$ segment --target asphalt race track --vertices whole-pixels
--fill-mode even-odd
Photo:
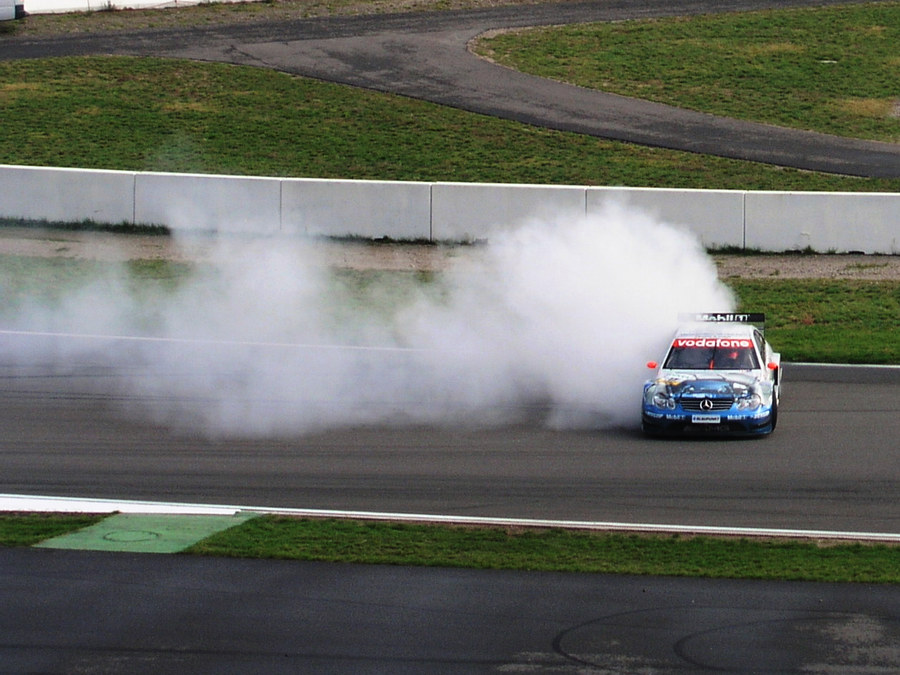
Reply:
[[[466,43],[489,29],[535,25],[690,15],[700,13],[831,4],[841,4],[841,0],[730,0],[712,3],[693,0],[643,0],[639,2],[578,2],[512,6],[462,11],[392,14],[190,28],[39,38],[3,38],[0,42],[0,60],[95,53],[183,57],[267,67],[315,78],[395,93],[541,126],[650,145],[827,172],[876,177],[900,177],[900,145],[850,139],[728,119],[562,84],[497,67],[469,53]]]
[[[654,674],[896,672],[900,666],[900,591],[896,586],[738,581],[344,565],[16,548],[0,550],[0,673],[200,673],[650,673]],[[134,371],[69,361],[65,367],[2,365],[0,383],[0,493],[12,493],[428,513],[792,528],[898,533],[900,478],[895,456],[900,429],[900,370],[785,367],[785,394],[778,430],[770,438],[747,441],[650,441],[632,429],[568,431],[548,429],[527,409],[518,424],[491,428],[347,428],[291,437],[255,439],[211,438],[189,428],[156,423],[145,415],[153,401],[122,393],[121,380],[134,377]]]
[[[900,533],[900,466],[896,461],[896,439],[900,437],[900,369],[836,369],[787,366],[779,425],[772,437],[749,440],[649,440],[636,427],[605,430],[547,428],[540,410],[522,409],[514,423],[491,427],[429,426],[339,427],[306,434],[241,439],[205,435],[188,420],[157,422],[147,411],[160,409],[159,401],[128,386],[136,371],[70,361],[63,367],[7,367],[0,382],[0,493],[424,514],[859,532]],[[172,408],[211,404],[209,400],[178,399],[166,402]]]

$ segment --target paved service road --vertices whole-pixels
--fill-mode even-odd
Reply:
[[[154,423],[145,412],[156,404],[149,394],[128,393],[123,383],[135,373],[69,363],[64,372],[38,367],[8,370],[0,382],[0,493],[151,500],[258,506],[683,525],[900,533],[900,465],[896,460],[896,439],[900,437],[900,369],[834,371],[785,367],[785,387],[778,430],[770,437],[751,441],[645,439],[636,428],[601,431],[548,429],[533,411],[523,411],[519,423],[493,428],[400,426],[337,428],[316,433],[245,439],[206,437],[190,427]],[[208,401],[178,400],[176,406],[206,405]]]
[[[616,20],[810,5],[841,4],[841,0],[725,0],[713,3],[690,0],[642,0],[638,2],[587,2],[551,3],[448,12],[395,14],[136,32],[35,39],[7,38],[0,42],[0,59],[25,58],[68,54],[109,53],[186,57],[268,67],[315,78],[390,92],[537,125],[618,140],[812,170],[875,177],[900,177],[900,144],[870,142],[732,120],[572,86],[511,71],[475,57],[467,49],[468,40],[490,29],[534,25]]]
[[[0,549],[0,673],[72,673],[91,672],[165,675],[171,673],[429,673],[705,673],[889,673],[900,669],[900,587],[685,579],[367,566],[23,549]]]

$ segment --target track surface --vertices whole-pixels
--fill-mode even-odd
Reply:
[[[497,517],[900,533],[900,466],[896,461],[896,439],[900,437],[900,371],[787,368],[779,428],[771,437],[755,440],[647,440],[635,429],[575,431],[547,429],[531,411],[523,411],[520,423],[492,428],[402,426],[348,428],[277,438],[208,438],[186,423],[173,427],[148,420],[147,410],[160,403],[130,392],[127,380],[137,374],[94,365],[68,364],[65,372],[43,367],[5,369],[0,385],[0,493],[10,493],[345,510]],[[170,407],[204,405],[203,401],[174,400]]]
[[[725,0],[714,3],[691,0],[643,0],[639,2],[579,2],[526,5],[463,11],[382,15],[105,34],[38,39],[6,38],[0,42],[0,59],[27,58],[73,54],[108,53],[184,57],[252,65],[418,98],[472,111],[556,129],[655,146],[819,171],[874,177],[900,177],[900,145],[857,140],[728,119],[576,87],[508,70],[473,56],[466,48],[469,40],[489,29],[535,25],[602,21],[843,3],[839,0]]]

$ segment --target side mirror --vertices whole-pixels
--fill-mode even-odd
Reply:
[[[653,369],[657,368],[658,364],[656,361],[648,361],[646,365],[648,369]]]
[[[779,369],[779,365],[777,363],[771,362],[767,364],[768,369],[773,371],[777,371]]]

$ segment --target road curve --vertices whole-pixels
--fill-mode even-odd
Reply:
[[[183,57],[268,67],[295,74],[397,94],[549,128],[653,146],[831,173],[884,178],[900,177],[900,144],[865,141],[724,118],[569,85],[505,69],[476,57],[466,49],[470,39],[490,29],[538,25],[617,20],[831,4],[847,4],[847,0],[725,0],[715,3],[693,0],[644,0],[607,3],[585,2],[550,3],[471,10],[333,18],[46,38],[5,38],[0,44],[0,59],[29,58],[54,55],[104,53]]]

